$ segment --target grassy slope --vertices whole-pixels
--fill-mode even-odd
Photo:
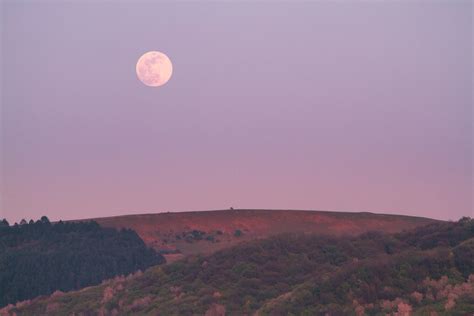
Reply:
[[[317,233],[336,235],[349,234],[354,235],[370,230],[378,230],[386,232],[395,232],[435,221],[427,218],[367,213],[332,212],[320,211],[272,210],[222,210],[220,211],[211,211],[168,213],[134,215],[102,218],[93,219],[103,226],[119,228],[125,227],[135,230],[146,243],[156,249],[178,250],[183,255],[209,253],[235,245],[242,241],[247,241],[288,232]],[[188,234],[194,230],[206,233],[201,240],[185,240],[185,238],[178,239],[176,235],[183,236],[183,232]],[[243,234],[237,238],[234,234],[236,230],[240,230]],[[206,240],[207,236],[212,236],[213,241]],[[217,234],[218,230],[223,234]]]

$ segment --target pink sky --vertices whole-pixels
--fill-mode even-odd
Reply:
[[[366,211],[403,214],[446,219],[473,216],[472,55],[472,1],[389,1],[294,3],[131,2],[105,3],[2,1],[2,8],[2,104],[2,171],[0,216],[14,222],[46,215],[55,220],[151,212],[238,208],[261,208]],[[173,61],[173,78],[162,88],[145,87],[135,76],[135,62],[148,50],[164,51]]]

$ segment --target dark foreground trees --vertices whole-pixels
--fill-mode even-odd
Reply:
[[[165,262],[164,258],[153,250],[146,247],[144,243],[133,230],[118,230],[100,227],[96,222],[60,222],[54,225],[44,216],[39,220],[28,224],[9,226],[5,220],[0,227],[0,306],[38,296],[50,294],[56,290],[66,291],[100,283],[104,279],[126,274]]]

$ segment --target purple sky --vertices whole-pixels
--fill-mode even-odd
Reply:
[[[1,1],[2,53],[2,176],[0,216],[12,221],[46,215],[55,220],[150,212],[235,208],[281,208],[385,212],[450,219],[473,215],[472,54],[472,1],[387,1],[279,3],[261,2],[138,2]],[[173,62],[173,77],[164,87],[148,88],[135,77],[135,63],[142,53],[154,49],[166,53]]]

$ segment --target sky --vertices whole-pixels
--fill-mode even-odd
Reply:
[[[235,208],[334,210],[401,214],[455,220],[463,216],[473,216],[472,1],[307,1],[256,2],[166,1],[21,1],[5,0],[1,2],[1,191],[0,216],[12,222],[47,215],[51,220],[86,218],[129,214]],[[154,50],[167,54],[173,63],[173,77],[162,87],[148,87],[137,79],[134,66],[143,53]]]

